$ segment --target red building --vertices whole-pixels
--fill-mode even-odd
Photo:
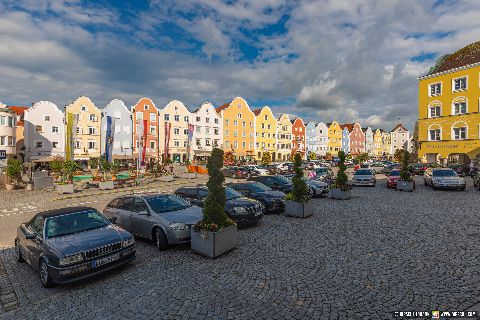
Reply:
[[[360,124],[359,123],[355,123],[353,124],[346,124],[347,127],[350,133],[349,136],[350,150],[350,154],[352,155],[356,155],[360,154],[365,153],[365,134],[362,129]]]
[[[302,155],[302,158],[304,158],[306,154],[306,130],[305,125],[302,119],[298,117],[290,120],[292,124],[292,150],[291,154],[293,155],[298,152]]]
[[[157,159],[159,156],[159,145],[158,141],[159,133],[159,111],[156,107],[151,99],[147,98],[141,98],[132,108],[134,126],[133,124],[133,146],[134,156],[138,158],[139,150],[141,155],[142,149],[140,148],[139,137],[139,131],[141,127],[141,123],[145,123],[146,119],[146,126],[144,126],[144,130],[146,130],[146,148],[145,159]],[[142,134],[140,131],[140,137]]]

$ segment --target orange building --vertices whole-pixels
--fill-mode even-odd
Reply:
[[[223,143],[225,152],[233,152],[235,159],[243,159],[250,160],[254,158],[255,132],[255,116],[245,100],[241,97],[237,97],[232,101],[217,108],[216,111],[222,119],[223,123]]]
[[[302,119],[298,117],[296,118],[291,120],[292,126],[292,154],[293,156],[297,152],[301,154],[303,159],[305,157],[306,147],[306,130],[305,125]]]
[[[134,156],[138,157],[140,145],[139,140],[139,130],[141,121],[146,120],[146,127],[147,131],[146,140],[146,159],[159,159],[159,146],[158,142],[159,138],[159,118],[158,120],[159,111],[151,99],[147,98],[141,98],[131,109],[133,116],[133,146]]]

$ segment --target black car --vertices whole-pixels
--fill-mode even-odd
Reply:
[[[225,188],[226,198],[226,202],[225,211],[229,217],[233,219],[239,225],[247,225],[256,223],[263,217],[264,205],[256,200],[248,199],[229,187]],[[175,194],[189,201],[193,204],[203,208],[204,202],[208,195],[208,188],[205,186],[197,186],[193,187],[182,187],[176,190]]]
[[[272,189],[258,182],[246,182],[242,183],[231,183],[226,185],[231,188],[245,196],[259,201],[264,204],[266,212],[272,212],[283,211],[285,208],[285,193],[278,191]]]
[[[38,213],[28,222],[21,225],[17,230],[17,235],[15,241],[15,257],[18,262],[26,262],[33,268],[39,272],[41,283],[44,287],[50,287],[54,284],[66,283],[82,279],[92,275],[102,273],[131,261],[135,258],[136,248],[133,236],[126,231],[114,225],[104,216],[95,209],[88,207],[72,207]]]
[[[283,176],[277,175],[269,175],[265,176],[262,176],[252,177],[246,180],[250,181],[254,181],[259,182],[269,187],[274,190],[283,191],[281,192],[287,193],[291,192],[293,188],[293,185],[291,181],[287,178]]]

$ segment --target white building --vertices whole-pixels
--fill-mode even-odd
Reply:
[[[322,122],[321,122],[316,125],[315,130],[315,139],[317,139],[316,146],[317,150],[316,151],[317,155],[322,156],[320,157],[325,157],[328,150],[328,128],[326,124]]]
[[[3,154],[6,154],[6,156],[16,156],[16,113],[10,109],[4,104],[0,103],[0,150],[3,158]],[[0,162],[0,166],[3,166],[5,161]]]
[[[106,142],[105,140],[107,121],[107,116],[113,117],[115,120],[115,129],[113,143],[113,149],[112,153],[114,159],[127,159],[132,158],[133,150],[133,123],[132,114],[122,101],[118,99],[113,99],[102,111],[101,147],[102,147],[101,153],[104,154]]]
[[[369,126],[368,128],[364,128],[362,129],[365,135],[365,151],[369,156],[373,156],[374,154],[374,134],[371,128]]]
[[[166,123],[170,123],[171,126],[170,131],[170,138],[168,142],[168,150],[169,158],[174,162],[184,162],[188,159],[192,160],[192,157],[187,154],[188,142],[188,126],[191,121],[191,114],[183,103],[177,100],[173,100],[164,108],[159,112],[159,117],[160,121],[159,126],[159,134],[160,154],[163,155],[165,150],[165,131]]]
[[[25,156],[27,161],[49,161],[53,157],[58,156],[65,157],[65,133],[64,114],[54,103],[47,101],[40,101],[35,104],[24,112],[24,128],[25,150]]]
[[[223,130],[223,122],[220,116],[216,111],[214,106],[209,102],[205,102],[196,110],[192,112],[191,120],[194,125],[192,144],[194,159],[201,159],[209,156],[214,147],[222,148]]]
[[[395,154],[395,151],[399,149],[408,150],[409,150],[410,138],[409,131],[403,125],[399,123],[392,129],[390,133],[391,135],[391,144],[392,154]]]

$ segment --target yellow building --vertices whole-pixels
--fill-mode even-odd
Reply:
[[[76,132],[73,134],[74,138],[74,160],[88,160],[91,158],[100,158],[100,147],[101,141],[100,137],[101,119],[101,112],[88,97],[83,96],[78,98],[72,103],[65,107],[65,114],[72,113],[76,115],[78,120]]]
[[[246,101],[242,97],[237,97],[230,102],[215,109],[221,117],[223,122],[223,130],[224,128],[223,139],[224,151],[233,153],[236,159],[253,159],[255,155],[254,151],[255,135],[254,137],[255,127],[255,115],[250,109]]]
[[[452,54],[441,57],[427,75],[419,77],[419,109],[418,132],[418,155],[423,161],[444,163],[459,162],[469,165],[470,159],[477,158],[480,152],[479,124],[480,120],[479,108],[480,86],[479,82],[480,70],[480,41],[467,46]]]
[[[277,151],[276,161],[288,161],[290,158],[292,150],[292,124],[288,115],[289,114],[281,114],[277,121],[277,129],[276,133],[277,147]]]
[[[382,151],[383,156],[390,159],[393,156],[392,151],[391,136],[390,132],[384,132],[382,133],[382,137],[383,153]]]
[[[342,137],[343,131],[338,122],[334,121],[331,123],[327,123],[328,129],[328,151],[332,156],[336,156],[338,155],[338,151],[342,150]]]
[[[277,121],[273,114],[271,110],[268,106],[264,106],[263,108],[254,110],[256,126],[255,136],[256,140],[255,145],[255,154],[257,160],[261,160],[263,152],[269,152],[271,155],[273,161],[277,161],[276,148],[276,139]]]
[[[377,157],[381,157],[383,154],[383,130],[381,129],[376,129],[374,132],[374,156]]]

